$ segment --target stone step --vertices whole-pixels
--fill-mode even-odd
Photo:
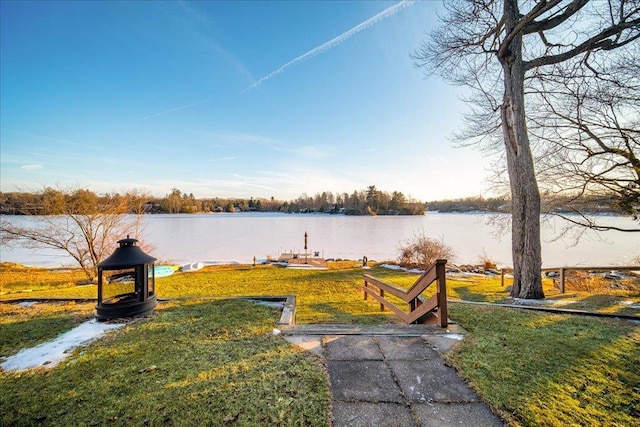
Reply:
[[[353,335],[376,336],[402,336],[406,337],[432,335],[457,334],[465,334],[465,330],[458,325],[450,322],[447,328],[442,328],[436,325],[428,324],[394,325],[361,325],[339,324],[321,324],[293,325],[281,326],[280,329],[284,335],[304,335],[308,336],[317,335]]]

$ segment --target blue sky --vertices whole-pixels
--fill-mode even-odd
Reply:
[[[0,190],[5,191],[36,191],[45,187],[85,187],[100,193],[141,189],[161,197],[176,188],[199,197],[273,197],[287,200],[323,191],[348,192],[374,185],[383,191],[400,191],[423,201],[479,195],[485,190],[486,161],[480,152],[467,148],[453,148],[447,138],[461,126],[465,104],[459,100],[460,90],[416,69],[410,55],[418,47],[436,21],[440,3],[427,1],[408,3],[373,1],[192,2],[110,1],[37,2],[1,1],[0,140]]]

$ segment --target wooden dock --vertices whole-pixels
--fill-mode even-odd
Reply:
[[[294,258],[293,257],[287,260],[288,267],[297,268],[327,268],[327,261],[323,258],[317,257],[303,256],[301,257],[299,256]]]

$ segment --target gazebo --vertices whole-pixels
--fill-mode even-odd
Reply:
[[[128,237],[118,241],[118,246],[113,254],[98,264],[98,299],[96,307],[96,319],[105,320],[149,314],[157,304],[157,300],[155,292],[155,275],[153,265],[157,259],[145,253],[137,244],[138,240]],[[104,276],[107,271],[115,272],[105,282]]]

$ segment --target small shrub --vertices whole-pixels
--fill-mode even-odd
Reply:
[[[430,238],[424,234],[416,235],[411,239],[407,239],[399,248],[399,253],[398,262],[402,267],[428,269],[437,259],[446,259],[450,260],[454,258],[455,254],[452,248],[444,243],[443,241]]]
[[[482,255],[479,256],[479,263],[484,269],[485,270],[496,270],[497,266],[496,262],[492,259],[483,251]]]
[[[565,285],[567,290],[593,292],[605,292],[608,290],[625,290],[636,291],[640,290],[640,280],[634,278],[628,277],[617,279],[611,279],[604,276],[603,273],[596,273],[584,271],[572,271],[567,273],[565,280]]]

